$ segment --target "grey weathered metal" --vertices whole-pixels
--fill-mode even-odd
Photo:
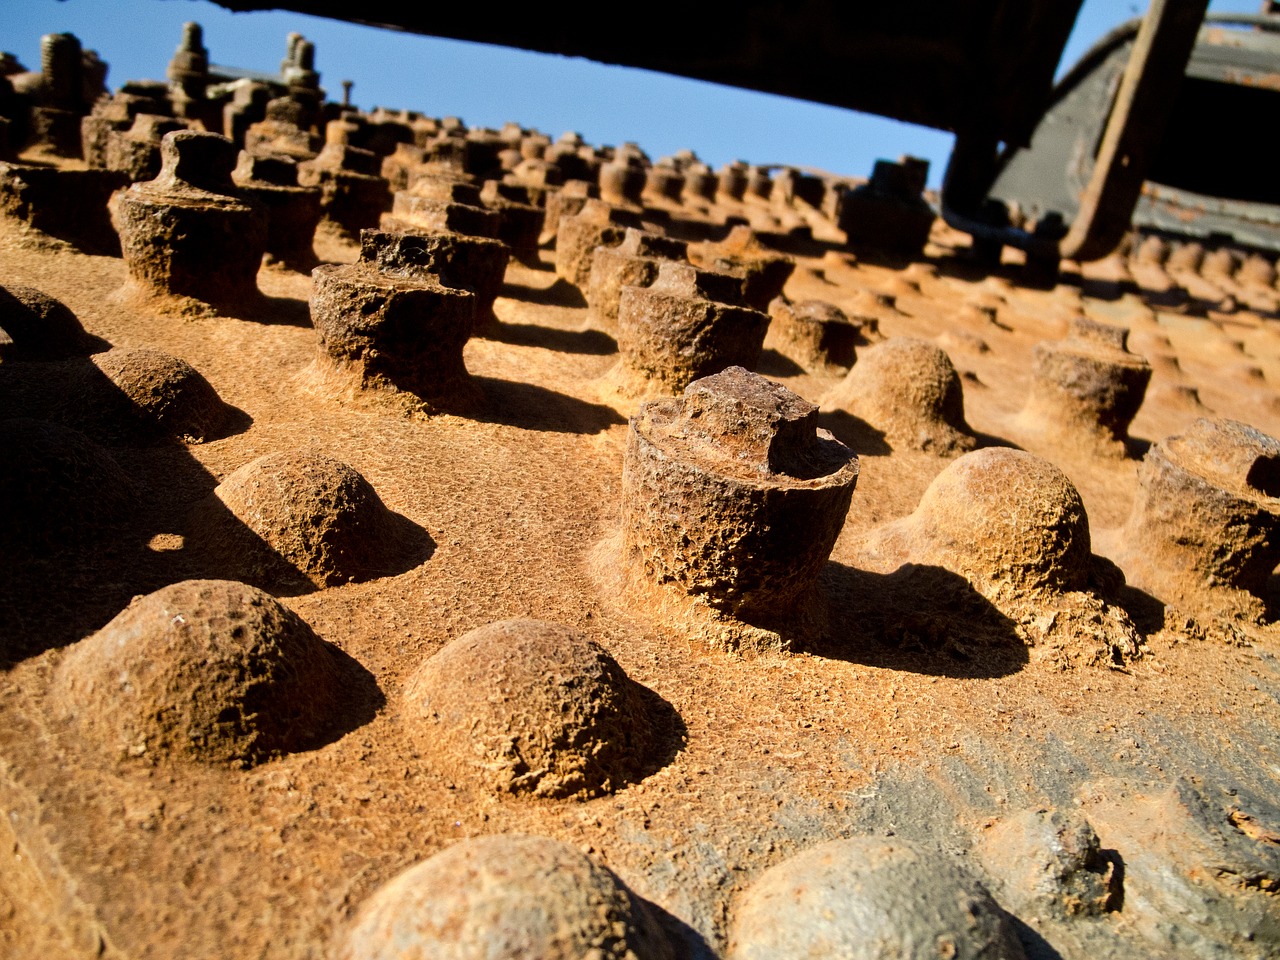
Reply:
[[[1171,118],[1163,134],[1150,140],[1151,165],[1131,222],[1136,227],[1206,240],[1217,238],[1242,246],[1280,251],[1280,180],[1275,174],[1270,126],[1280,104],[1280,16],[1209,15],[1200,31],[1182,79],[1160,92]],[[1025,217],[1040,218],[1055,211],[1069,222],[1078,220],[1082,198],[1099,161],[1095,150],[1116,95],[1116,86],[1137,40],[1139,21],[1131,21],[1102,38],[1063,79],[1029,148],[1008,150],[990,194],[1007,203],[1017,203]],[[1129,226],[1128,218],[1115,226],[1122,232]]]

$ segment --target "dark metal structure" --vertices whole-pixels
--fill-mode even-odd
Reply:
[[[991,216],[987,198],[1001,168],[1002,151],[1028,146],[1051,101],[1053,75],[1083,0],[902,0],[889,4],[822,0],[711,2],[659,13],[639,10],[624,28],[603,21],[598,4],[567,0],[551,9],[516,5],[499,13],[462,4],[407,4],[383,0],[215,0],[231,10],[278,8],[427,34],[590,58],[769,92],[874,113],[953,132],[958,136],[944,188],[943,216],[987,245],[1013,244],[1041,257],[1095,258],[1111,251],[1123,236],[1169,112],[1167,90],[1180,79],[1209,0],[1155,0],[1133,41],[1128,67],[1119,86],[1077,214],[1064,235],[1051,229],[1029,234]]]
[[[897,3],[800,0],[788,3],[720,0],[652,11],[619,7],[606,22],[598,2],[566,0],[550,8],[515,4],[498,12],[464,3],[408,4],[387,0],[215,0],[231,10],[278,8],[432,35],[490,43],[643,68],[874,113],[950,131],[992,131],[1004,142],[1025,143],[1047,105],[1054,72],[1082,0],[902,0]]]
[[[1141,230],[1280,253],[1280,182],[1272,146],[1273,124],[1280,113],[1280,14],[1266,16],[1210,15],[1205,21],[1181,81],[1166,91],[1171,116],[1162,136],[1155,138],[1150,167],[1131,224]],[[1141,26],[1134,20],[1103,37],[1057,85],[1053,100],[1028,147],[1006,150],[990,194],[1036,221],[1057,215],[1070,223],[1079,217],[1080,199],[1093,175],[1098,142]]]

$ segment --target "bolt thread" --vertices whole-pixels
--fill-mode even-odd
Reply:
[[[179,52],[198,53],[204,53],[202,25],[195,22],[188,22],[183,25],[183,33]]]
[[[41,42],[41,61],[45,87],[50,105],[71,110],[76,106],[81,86],[80,79],[81,47],[77,38],[70,33],[44,35]]]

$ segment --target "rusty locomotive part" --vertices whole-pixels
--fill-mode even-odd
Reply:
[[[1267,253],[1273,261],[1280,249],[1280,181],[1275,177],[1265,119],[1280,107],[1280,14],[1254,16],[1209,14],[1200,30],[1184,74],[1165,94],[1171,105],[1167,129],[1154,145],[1150,170],[1133,214],[1132,226],[1144,234]],[[1100,139],[1139,31],[1138,20],[1121,25],[1099,41],[1056,85],[1053,101],[1027,147],[1011,147],[1004,155],[989,197],[1005,206],[1019,224],[1071,223],[1080,213],[1082,197],[1094,172]]]

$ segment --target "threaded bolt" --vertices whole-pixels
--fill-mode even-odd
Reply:
[[[314,71],[315,49],[314,43],[300,38],[295,48],[296,64],[299,69],[306,71]]]
[[[287,75],[290,69],[296,65],[297,53],[297,48],[303,37],[300,33],[292,32],[287,35],[286,46],[286,54],[285,58],[281,63],[281,75]]]
[[[50,105],[64,109],[73,109],[77,106],[82,85],[80,80],[81,46],[77,37],[69,33],[45,34],[41,41],[41,60],[45,91]]]
[[[182,40],[177,52],[198,53],[204,53],[202,25],[195,22],[186,22],[183,26]]]

